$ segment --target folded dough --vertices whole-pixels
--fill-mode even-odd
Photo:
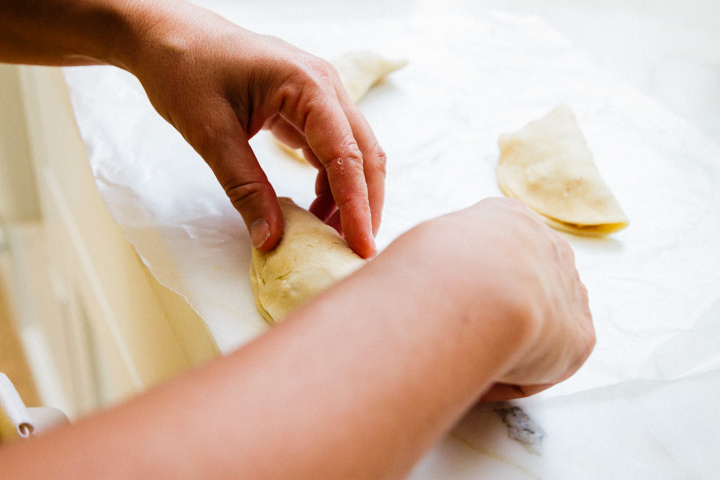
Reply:
[[[250,278],[257,308],[263,317],[271,324],[275,323],[296,307],[331,285],[364,265],[366,261],[353,252],[342,237],[331,227],[324,223],[311,213],[299,207],[290,198],[279,198],[285,222],[283,235],[277,246],[271,252],[263,253],[253,248],[250,269]]]
[[[331,61],[331,63],[337,71],[348,93],[351,100],[355,103],[362,99],[371,88],[393,72],[407,65],[408,60],[389,60],[374,52],[370,51],[360,51],[356,52],[349,52]]]
[[[349,52],[329,62],[335,67],[352,101],[356,104],[375,85],[391,73],[407,65],[408,60],[389,60],[372,51],[359,51],[355,52]],[[280,147],[294,158],[304,162],[305,159],[301,149],[292,149],[276,139],[276,141]]]
[[[500,157],[497,169],[498,184],[505,195],[521,200],[538,213],[548,225],[557,229],[580,235],[604,235],[619,231],[628,225],[628,220],[617,201],[601,177],[570,107],[560,105],[546,116],[529,124],[516,133],[501,135],[499,141]]]

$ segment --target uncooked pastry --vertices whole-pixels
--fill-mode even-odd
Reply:
[[[250,278],[257,308],[263,317],[271,324],[275,323],[295,308],[339,280],[345,277],[364,265],[366,261],[353,252],[342,237],[331,227],[327,225],[305,209],[298,207],[290,198],[279,198],[284,218],[284,229],[282,238],[272,251],[263,253],[253,248],[250,269]]]
[[[370,51],[360,51],[356,52],[349,52],[331,61],[348,93],[351,100],[356,104],[375,85],[385,78],[391,73],[407,65],[408,60],[389,60],[374,52]]]
[[[351,100],[356,103],[365,96],[368,91],[391,73],[407,65],[407,60],[393,60],[387,59],[372,51],[359,51],[355,52],[349,52],[335,59],[330,62],[337,71],[344,86]],[[276,140],[277,144],[286,152],[299,161],[305,161],[302,149],[293,149]]]
[[[538,213],[547,224],[554,228],[576,234],[597,236],[616,232],[628,226],[628,220],[614,196],[600,175],[573,113],[568,106],[560,105],[546,116],[529,124],[516,133],[501,135],[499,141],[500,157],[497,169],[498,184],[505,195],[521,200]]]

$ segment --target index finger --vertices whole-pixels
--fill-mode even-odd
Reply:
[[[371,257],[376,253],[367,183],[364,166],[364,159],[349,122],[338,102],[325,109],[308,115],[305,132],[309,145],[325,169],[332,194],[340,214],[342,228],[349,246],[363,258]]]
[[[365,179],[368,191],[368,198],[371,214],[373,234],[376,235],[380,226],[382,210],[384,202],[384,190],[386,171],[386,156],[379,144],[370,126],[365,118],[349,97],[344,88],[337,93],[342,106],[353,132],[354,136],[362,154]]]
[[[342,228],[349,246],[364,259],[376,254],[376,249],[372,226],[372,218],[368,195],[368,189],[363,162],[363,157],[346,114],[340,104],[332,84],[325,90],[320,88],[309,94],[304,108],[296,109],[307,113],[301,118],[293,119],[293,115],[284,115],[304,133],[311,148],[326,171],[332,194],[340,212]]]

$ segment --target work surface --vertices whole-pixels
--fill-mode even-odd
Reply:
[[[370,2],[363,12],[343,2],[325,10],[321,20],[279,7],[283,2],[241,6],[228,1],[202,4],[249,28],[278,36],[326,59],[350,50],[371,49],[390,57],[408,58],[409,65],[370,93],[359,105],[389,156],[386,208],[378,243],[381,248],[419,222],[500,194],[495,175],[498,136],[541,116],[560,103],[567,103],[576,113],[600,171],[630,219],[630,227],[606,239],[589,239],[566,235],[576,253],[578,269],[587,286],[598,335],[597,350],[574,378],[534,398],[515,403],[529,416],[494,405],[475,409],[418,467],[411,478],[714,478],[720,466],[720,413],[716,407],[720,385],[720,148],[705,133],[714,134],[712,122],[704,132],[601,68],[586,54],[541,19],[445,2]],[[248,276],[250,244],[245,228],[208,168],[182,138],[153,111],[136,79],[110,66],[65,69],[76,115],[99,189],[111,213],[159,281],[185,296],[208,324],[220,348],[227,353],[267,328],[254,307]],[[314,170],[285,156],[263,132],[251,142],[276,191],[306,207],[312,201]]]

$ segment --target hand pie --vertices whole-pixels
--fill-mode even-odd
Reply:
[[[614,196],[601,177],[576,120],[570,108],[561,104],[546,116],[529,124],[516,133],[501,135],[499,141],[500,157],[497,169],[498,184],[505,195],[522,201],[539,214],[548,226],[574,234],[595,236],[606,235],[624,229],[628,224],[628,220]]]
[[[295,308],[342,278],[348,276],[367,262],[353,252],[342,237],[331,227],[324,223],[311,213],[297,206],[288,198],[279,198],[284,218],[284,229],[282,238],[272,251],[263,253],[253,248],[250,270],[250,278],[257,308],[266,321],[271,324],[275,323]]]
[[[363,98],[368,91],[391,73],[407,65],[407,60],[389,60],[372,51],[360,51],[356,52],[349,52],[329,62],[335,67],[352,101],[356,103]],[[292,149],[276,139],[277,144],[287,153],[296,159],[304,162],[305,160],[301,149]]]

